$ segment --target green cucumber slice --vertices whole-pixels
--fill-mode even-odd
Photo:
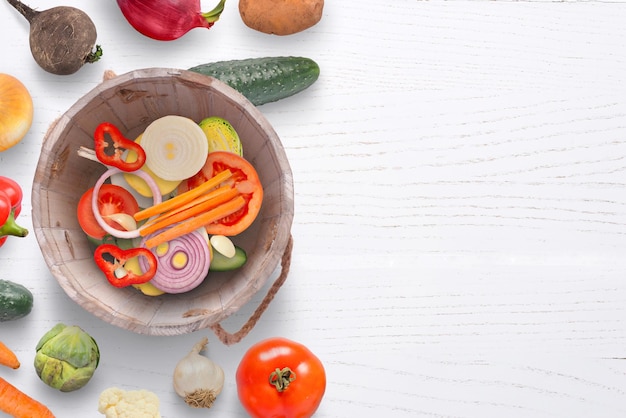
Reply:
[[[241,247],[235,246],[236,253],[233,257],[229,258],[223,255],[217,251],[213,249],[213,258],[211,261],[209,269],[211,271],[230,271],[239,268],[245,264],[247,260],[247,254]]]

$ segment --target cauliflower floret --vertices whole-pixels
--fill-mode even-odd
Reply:
[[[161,418],[159,410],[160,403],[156,394],[144,389],[127,391],[116,387],[112,387],[104,390],[99,397],[98,411],[106,416],[106,418]]]

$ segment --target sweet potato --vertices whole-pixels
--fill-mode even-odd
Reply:
[[[246,26],[258,31],[269,34],[282,35],[288,35],[303,31],[315,25],[321,20],[324,4],[324,0],[239,0],[239,11],[242,19]]]

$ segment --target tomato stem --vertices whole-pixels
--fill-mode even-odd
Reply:
[[[270,374],[269,379],[269,383],[275,386],[278,392],[282,392],[286,390],[291,382],[293,382],[296,378],[296,374],[288,367],[282,368],[282,370],[278,368]]]

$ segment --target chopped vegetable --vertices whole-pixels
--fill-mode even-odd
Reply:
[[[146,283],[152,279],[155,275],[157,270],[157,260],[153,253],[149,250],[141,247],[124,250],[112,244],[102,244],[95,249],[94,256],[96,264],[105,275],[108,281],[114,286],[120,288],[128,286]],[[130,259],[137,257],[145,260],[143,264],[145,268],[141,274],[139,274],[124,268],[124,264]],[[109,258],[113,258],[112,262]]]
[[[200,0],[188,0],[184,1],[176,0],[117,0],[118,5],[126,19],[135,30],[147,37],[161,41],[168,41],[178,39],[194,28],[201,27],[210,29],[219,18],[224,8],[225,0],[221,0],[213,10],[203,13],[200,9]]]
[[[108,224],[103,217],[100,211],[100,206],[98,198],[101,188],[105,186],[104,183],[108,178],[114,174],[121,172],[122,171],[117,168],[112,167],[102,174],[95,184],[91,198],[92,212],[95,219],[99,226],[107,233],[118,238],[134,238],[139,236],[139,229],[124,231],[113,227]],[[161,203],[161,196],[156,185],[149,175],[139,170],[134,173],[140,176],[150,185],[153,190],[154,195],[153,198],[155,204]]]
[[[237,189],[227,186],[223,186],[182,206],[165,213],[159,216],[145,224],[140,231],[140,235],[144,236],[157,231],[199,215],[216,208],[220,205],[226,203],[239,195]]]
[[[253,29],[267,34],[284,35],[288,35],[303,31],[315,25],[321,20],[324,4],[324,0],[283,0],[279,1],[271,0],[239,0],[239,11],[243,22],[249,27]]]
[[[138,211],[139,207],[136,201],[130,192],[122,187],[111,184],[103,184],[98,191],[97,204],[97,209],[105,223],[112,228],[119,229],[123,227],[109,217],[114,214],[125,214],[132,215]],[[95,216],[95,210],[93,207],[94,188],[90,188],[80,198],[77,208],[77,216],[80,227],[89,237],[100,240],[107,235],[107,231],[101,227]]]
[[[200,227],[208,228],[209,225],[240,211],[246,205],[246,201],[240,194],[232,199],[212,209],[181,222],[172,227],[146,239],[144,245],[149,248],[153,248],[163,243],[190,233]]]
[[[151,296],[159,296],[165,293],[165,292],[157,288],[150,282],[145,282],[147,283],[136,284],[132,286],[142,292],[144,295]],[[139,275],[140,274],[144,274],[139,263],[139,257],[135,257],[127,260],[124,265],[124,269]]]
[[[44,383],[53,388],[66,392],[77,390],[85,386],[91,379],[99,363],[100,353],[96,341],[87,333],[77,326],[69,326],[59,323],[41,337],[36,346],[36,354],[34,364],[37,374]]]
[[[201,341],[194,345],[191,351],[177,363],[173,376],[173,385],[177,394],[182,397],[189,406],[197,408],[211,408],[217,397],[223,389],[225,378],[223,369],[217,364],[208,358],[199,353],[205,349],[208,343],[207,337],[204,337]]]
[[[243,154],[242,144],[238,134],[232,125],[226,120],[220,117],[215,116],[201,120],[199,124],[208,140],[209,152],[218,151],[225,151],[232,152],[238,155],[242,156]]]
[[[189,190],[170,199],[154,205],[139,212],[135,213],[134,218],[138,221],[144,220],[156,215],[172,210],[192,201],[203,194],[218,186],[223,182],[229,179],[232,174],[229,170],[224,170],[216,174],[196,188]]]
[[[112,221],[121,226],[124,230],[128,231],[132,230],[137,229],[137,223],[132,215],[125,213],[116,213],[108,215],[102,215],[103,219]]]
[[[235,255],[229,258],[221,254],[217,251],[214,251],[210,267],[210,271],[229,271],[237,269],[243,266],[247,261],[247,255],[245,251],[239,246],[235,246]]]
[[[241,360],[236,372],[236,380],[238,396],[243,406],[253,418],[280,417],[296,417],[307,418],[312,416],[318,408],[322,400],[326,386],[326,375],[322,362],[308,348],[301,344],[285,338],[274,337],[264,340],[250,347]]]
[[[165,180],[158,176],[145,164],[140,168],[143,172],[147,173],[156,184],[162,196],[168,195],[177,189],[181,181],[179,180]],[[144,197],[153,198],[153,193],[151,188],[143,178],[133,173],[123,173],[123,177],[131,188]],[[125,161],[130,163],[135,161],[137,158],[137,154],[132,150],[126,153]],[[140,135],[134,140],[139,146],[141,144],[142,135]]]
[[[145,389],[127,391],[116,387],[110,387],[101,392],[98,401],[98,412],[105,415],[106,418],[162,418],[159,411],[160,405],[160,401],[156,394]]]
[[[213,235],[210,239],[210,243],[213,248],[219,253],[223,255],[228,258],[233,258],[236,254],[236,250],[235,246],[231,240],[227,237],[222,235]]]
[[[135,187],[131,186],[128,182],[125,177],[128,173],[121,172],[111,175],[110,180],[111,184],[119,186],[127,190],[135,199],[138,205],[141,209],[152,206],[153,202],[152,195],[151,191],[149,197],[143,195],[138,192]],[[150,190],[146,183],[140,177],[134,176],[138,179],[145,184],[145,189]]]
[[[39,66],[46,71],[58,75],[68,75],[77,72],[84,64],[98,61],[102,54],[102,49],[96,44],[97,34],[96,27],[88,15],[81,10],[73,7],[59,6],[40,11],[36,11],[17,0],[6,0],[26,18],[30,25],[29,43],[32,55]]]
[[[197,173],[204,165],[208,152],[208,143],[204,133],[197,123],[188,118],[175,115],[168,115],[155,120],[147,126],[142,136],[141,144],[146,154],[146,165],[159,177],[165,180],[178,181],[188,178]]]
[[[207,231],[210,235],[220,235],[233,236],[239,234],[249,227],[256,218],[261,208],[263,197],[263,190],[261,182],[253,165],[244,158],[232,153],[220,151],[210,153],[201,171],[189,179],[181,183],[180,191],[190,188],[195,188],[221,171],[229,170],[233,173],[231,181],[245,200],[245,204],[236,211],[220,218],[212,220],[209,224],[205,224]]]
[[[192,290],[201,284],[208,274],[211,258],[209,246],[205,238],[197,231],[190,232],[162,242],[159,246],[152,250],[156,257],[158,264],[156,272],[150,283],[158,289],[171,294],[182,293]],[[140,258],[139,261],[142,271],[146,271],[149,267],[144,258]],[[141,247],[153,248],[145,243],[151,238],[148,236],[146,240],[142,241]]]
[[[18,358],[14,352],[0,340],[0,365],[12,368],[13,369],[17,369],[21,366]]]
[[[143,149],[138,143],[123,136],[123,135],[116,126],[110,123],[101,123],[96,129],[94,135],[94,147],[96,155],[99,161],[108,166],[115,167],[125,172],[131,172],[140,169],[144,164],[146,160],[146,155]],[[124,160],[123,156],[125,151],[131,150],[135,153],[135,157],[132,162]],[[106,140],[110,137],[110,141]]]
[[[245,252],[238,250],[227,236],[215,236],[211,245],[207,227],[235,215],[234,221],[241,232],[253,221],[260,208],[262,190],[258,176],[252,165],[240,156],[229,151],[213,151],[217,158],[208,158],[209,141],[200,127],[188,118],[171,115],[162,117],[151,123],[135,141],[129,141],[113,124],[101,123],[96,130],[95,139],[96,150],[83,150],[78,154],[109,167],[98,179],[93,188],[84,193],[79,202],[79,223],[95,245],[94,260],[111,285],[119,288],[133,286],[146,295],[155,296],[167,293],[175,294],[190,291],[202,283],[210,270],[214,245],[221,257],[233,260],[216,269],[223,271],[243,265],[246,260]],[[177,195],[163,197],[153,176],[147,172],[155,155],[163,158],[163,163],[189,152],[186,148],[188,142],[197,142],[206,156],[193,175],[172,181],[185,182],[186,191],[179,186]],[[141,210],[133,194],[121,186],[105,183],[110,177],[131,175],[140,177],[151,189],[154,203]],[[103,202],[98,197],[109,190],[115,197]],[[138,157],[142,164],[130,166]],[[191,141],[185,130],[191,130]],[[153,174],[162,179],[163,173]],[[114,207],[106,207],[114,201]]]
[[[55,418],[54,414],[43,404],[29,396],[14,386],[4,379],[0,377],[0,410],[14,418]]]
[[[13,76],[8,74],[0,73],[0,152],[4,151],[18,144],[26,135],[30,129],[32,124],[34,113],[33,101],[29,91],[20,80]]]

